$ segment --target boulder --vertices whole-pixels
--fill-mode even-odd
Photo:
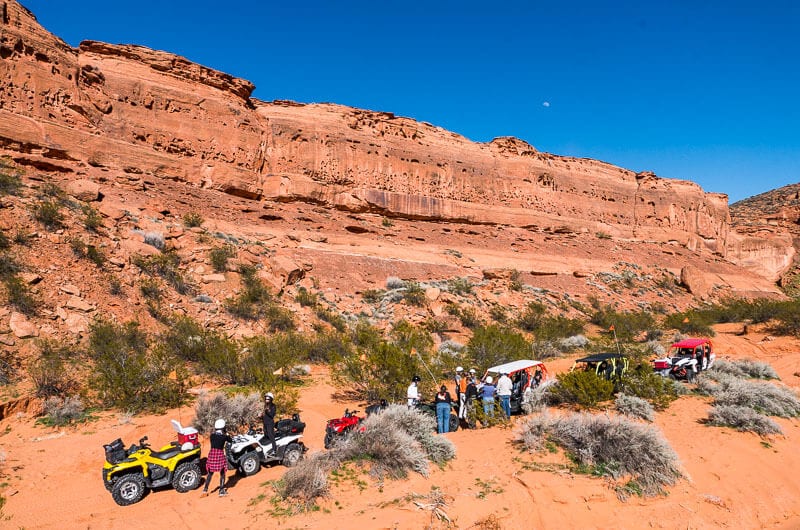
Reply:
[[[65,308],[85,312],[89,312],[94,310],[95,306],[76,296],[71,296],[68,300],[64,306]]]
[[[221,273],[216,273],[214,274],[210,274],[202,276],[202,282],[205,283],[226,282],[226,278],[225,274]]]
[[[82,315],[74,313],[70,313],[65,320],[65,325],[69,333],[76,335],[80,335],[85,334],[88,330],[88,321],[86,317]]]
[[[490,280],[495,279],[510,280],[513,274],[513,270],[509,269],[501,268],[493,268],[491,269],[484,269],[482,272],[484,279]]]
[[[80,288],[72,284],[65,284],[59,287],[59,288],[62,292],[75,296],[80,296],[81,292],[80,293]]]
[[[692,294],[701,298],[707,297],[710,293],[713,286],[712,282],[708,281],[704,273],[696,267],[691,265],[686,265],[681,269],[680,278],[680,283]]]
[[[21,313],[13,312],[10,317],[9,326],[13,334],[18,338],[22,339],[36,337],[39,335],[39,331],[36,325],[32,323]]]
[[[99,185],[92,181],[85,179],[78,179],[67,183],[65,187],[65,192],[78,200],[88,202],[97,201],[100,195]]]

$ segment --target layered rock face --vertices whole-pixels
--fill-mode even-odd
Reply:
[[[429,124],[388,114],[332,105],[304,105],[287,102],[266,103],[250,98],[253,84],[166,53],[129,45],[114,45],[85,41],[75,50],[43,29],[30,12],[13,0],[0,2],[0,145],[20,164],[102,180],[167,178],[259,200],[308,201],[357,212],[378,212],[387,216],[521,227],[548,232],[600,232],[620,238],[678,243],[694,250],[707,249],[749,263],[757,254],[766,275],[775,275],[785,261],[786,250],[777,244],[753,249],[731,234],[726,195],[706,193],[695,183],[659,178],[649,173],[636,173],[598,161],[549,155],[515,138],[500,138],[483,145]]]

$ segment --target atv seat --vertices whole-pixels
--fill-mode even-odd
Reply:
[[[176,447],[161,451],[151,451],[151,457],[160,459],[165,460],[172,458],[181,452],[180,447]]]

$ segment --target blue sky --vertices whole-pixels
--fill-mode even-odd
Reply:
[[[800,2],[774,1],[551,2],[483,1],[400,2],[392,0],[342,0],[290,2],[222,2],[171,0],[134,2],[22,0],[45,27],[75,47],[83,39],[139,44],[176,53],[192,60],[252,81],[257,86],[254,96],[262,100],[289,99],[304,102],[331,102],[403,115],[438,125],[480,142],[499,136],[518,136],[544,152],[600,159],[635,171],[650,170],[664,177],[693,180],[709,191],[728,193],[731,202],[800,180]]]

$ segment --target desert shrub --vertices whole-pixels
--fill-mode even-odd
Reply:
[[[322,320],[329,323],[333,328],[340,332],[345,332],[347,328],[347,322],[343,316],[333,309],[326,308],[319,306],[315,309],[315,314]]]
[[[292,379],[292,368],[303,359],[307,358],[308,343],[303,336],[296,333],[278,333],[266,336],[258,336],[246,339],[242,343],[243,349],[246,353],[242,360],[242,368],[239,383],[253,386],[263,391],[272,390],[281,385],[281,381],[286,381]]]
[[[289,331],[296,329],[296,325],[293,312],[292,311],[277,304],[268,304],[265,310],[265,317],[268,323],[268,328],[270,332]]]
[[[159,301],[163,295],[160,282],[154,278],[146,278],[141,279],[139,283],[140,292],[146,299],[154,301]]]
[[[458,318],[463,326],[470,329],[474,329],[481,325],[481,321],[477,314],[476,310],[472,307],[462,307],[454,303],[448,303],[445,310],[450,314]]]
[[[482,327],[475,328],[472,336],[466,346],[466,353],[477,366],[489,367],[514,360],[528,358],[530,354],[530,344],[522,335],[510,328],[493,325]]]
[[[707,336],[714,336],[715,333],[711,327],[714,322],[712,318],[706,313],[694,310],[689,311],[674,313],[667,315],[664,322],[665,327],[671,329],[675,329],[684,334]]]
[[[13,162],[9,157],[0,157],[0,195],[19,195],[22,188],[22,182],[21,178],[22,172]]]
[[[149,351],[149,339],[146,333],[139,328],[138,322],[133,321],[122,324],[99,320],[90,326],[88,352],[94,363],[91,385],[95,389],[99,401],[104,405],[136,412],[144,410],[155,411],[179,405],[185,400],[186,392],[184,383],[185,371],[181,360],[164,349],[158,348]]]
[[[512,270],[510,277],[509,285],[509,289],[513,291],[521,291],[523,287],[523,284],[521,280],[521,273],[517,270]]]
[[[194,288],[185,279],[178,267],[181,261],[179,255],[173,250],[166,251],[148,256],[136,255],[132,257],[132,263],[138,267],[144,272],[151,276],[157,276],[162,278],[180,294],[184,295],[193,292]]]
[[[469,294],[473,292],[473,286],[471,282],[468,278],[450,278],[447,283],[447,290],[451,293],[459,295],[464,295]]]
[[[242,279],[242,291],[235,297],[225,299],[225,306],[226,310],[236,317],[248,320],[257,320],[264,316],[268,303],[272,301],[272,295],[269,290],[263,282],[257,275],[257,269],[249,265],[242,265],[239,269]]]
[[[31,242],[33,235],[32,234],[20,229],[17,229],[14,235],[13,239],[14,243],[25,246],[29,246]]]
[[[639,491],[646,497],[664,493],[664,488],[675,484],[682,476],[677,455],[659,431],[654,427],[621,417],[612,417],[582,413],[555,418],[545,415],[536,416],[527,421],[518,432],[517,441],[533,452],[540,450],[548,440],[562,447],[581,469],[617,480],[630,478],[632,482],[618,490],[618,494],[624,495],[632,490]]]
[[[41,340],[37,345],[41,356],[29,367],[29,375],[33,383],[36,396],[43,398],[67,395],[77,389],[77,381],[71,376],[71,372],[68,368],[67,362],[75,357],[76,353],[72,347],[54,340]]]
[[[0,278],[4,279],[12,276],[21,271],[22,267],[17,263],[14,257],[8,253],[4,252],[0,254]]]
[[[184,226],[188,228],[200,227],[204,222],[204,218],[197,212],[191,211],[193,212],[187,212],[182,218]]]
[[[516,326],[526,331],[535,332],[538,328],[542,319],[546,313],[546,309],[544,305],[538,302],[530,302],[519,316],[516,322]]]
[[[6,234],[4,230],[0,230],[0,250],[5,250],[11,247],[11,241]]]
[[[500,324],[506,324],[508,321],[507,309],[497,303],[490,308],[489,313],[490,318],[494,321]]]
[[[775,323],[770,327],[771,332],[782,335],[800,336],[800,303],[796,300],[792,300],[787,302],[784,302],[775,318]]]
[[[380,414],[372,415],[363,422],[363,432],[354,432],[329,451],[318,453],[300,462],[285,474],[279,493],[285,498],[290,497],[300,500],[308,505],[313,504],[317,498],[326,494],[328,490],[327,475],[351,461],[369,463],[371,473],[376,476],[405,477],[409,471],[415,471],[427,477],[429,460],[441,465],[455,456],[454,444],[445,438],[433,434],[434,424],[432,419],[416,411],[403,406],[393,405]]]
[[[56,396],[51,396],[46,399],[43,405],[43,423],[52,426],[62,426],[81,421],[85,419],[87,415],[85,407],[81,399],[76,396],[71,396],[63,398]]]
[[[612,399],[614,391],[614,384],[591,371],[573,371],[558,375],[557,382],[552,388],[549,393],[555,403],[563,403],[574,404],[586,407],[592,407],[601,402]]]
[[[541,360],[544,359],[548,359],[560,356],[562,352],[558,345],[554,342],[549,340],[545,341],[540,341],[536,340],[531,345],[531,351],[533,358]]]
[[[763,383],[738,379],[733,379],[718,386],[712,394],[716,405],[729,405],[747,407],[763,414],[788,418],[800,416],[800,400],[795,392],[791,388],[768,383]]]
[[[403,294],[403,300],[411,305],[420,307],[425,305],[426,299],[424,290],[418,282],[407,282],[405,285],[405,291]]]
[[[604,329],[613,329],[617,338],[621,341],[631,341],[639,334],[655,327],[655,320],[652,314],[646,311],[632,312],[619,312],[609,306],[605,306],[597,310],[591,316],[590,321]]]
[[[17,355],[9,349],[0,351],[0,385],[6,385],[12,382],[18,374],[20,361]]]
[[[41,303],[40,300],[32,293],[28,284],[18,276],[14,275],[8,275],[1,279],[6,291],[7,303],[23,314],[30,315],[35,315]]]
[[[671,402],[677,399],[678,395],[676,391],[676,387],[670,379],[659,375],[652,371],[649,366],[642,365],[642,366],[628,371],[617,383],[617,390],[630,396],[647,400],[658,410],[663,410],[667,408]]]
[[[308,339],[306,359],[312,362],[316,362],[329,363],[332,359],[344,357],[352,354],[353,346],[347,334],[336,331],[320,331],[312,337]]]
[[[357,397],[369,401],[375,401],[382,398],[391,401],[398,401],[405,398],[407,387],[412,376],[423,373],[422,359],[426,363],[430,363],[430,352],[419,332],[413,332],[407,329],[405,324],[401,325],[395,334],[394,341],[386,340],[378,329],[366,322],[360,321],[350,333],[349,341],[352,346],[335,353],[331,358],[333,380],[338,386],[346,388]]]
[[[579,319],[573,319],[558,315],[560,316],[550,316],[542,318],[535,330],[533,330],[538,340],[550,340],[570,337],[582,334],[584,330],[584,322]]]
[[[236,246],[228,244],[221,247],[212,248],[209,252],[209,258],[212,268],[217,272],[225,272],[227,269],[229,259],[236,256]]]
[[[652,422],[655,418],[655,413],[651,404],[647,401],[641,398],[634,396],[630,396],[620,392],[615,400],[615,409],[622,414]]]
[[[774,434],[782,434],[782,429],[775,421],[763,415],[748,407],[731,405],[720,405],[712,408],[708,416],[708,424],[718,426],[731,427],[737,430],[753,432],[763,436]]]
[[[370,303],[379,303],[382,299],[386,291],[379,289],[369,289],[362,292],[362,297],[365,302]]]
[[[295,297],[295,301],[303,307],[316,307],[320,304],[319,300],[319,296],[317,293],[313,293],[309,291],[304,287],[300,287]]]
[[[242,431],[251,425],[255,427],[261,425],[261,415],[263,411],[263,403],[259,392],[227,395],[221,393],[201,396],[195,406],[195,418],[192,425],[201,433],[206,434],[212,432],[214,423],[219,418],[225,419],[229,432],[236,432]]]
[[[556,379],[549,379],[541,382],[539,385],[523,395],[523,401],[521,405],[524,412],[528,414],[544,409],[549,403],[555,402],[554,398],[550,396],[550,393],[557,381]]]
[[[143,239],[144,243],[154,247],[159,250],[164,250],[166,245],[164,235],[160,232],[147,232],[143,234]]]
[[[558,347],[560,351],[566,353],[575,351],[579,349],[584,348],[589,344],[589,340],[585,336],[581,334],[578,334],[564,338],[563,338],[558,341]]]
[[[390,290],[400,289],[405,287],[406,285],[405,281],[397,277],[389,276],[386,281],[386,288]]]
[[[736,360],[724,360],[718,359],[711,368],[712,371],[730,374],[736,377],[744,378],[765,379],[780,379],[776,371],[767,363],[748,359]]]
[[[64,217],[61,211],[61,205],[58,201],[52,200],[43,200],[35,203],[32,207],[32,212],[34,219],[43,225],[47,230],[54,230],[63,226]]]
[[[83,224],[84,222],[84,227],[91,231],[97,232],[99,228],[103,226],[103,221],[102,217],[97,210],[87,204],[82,206],[82,211],[84,215]]]

